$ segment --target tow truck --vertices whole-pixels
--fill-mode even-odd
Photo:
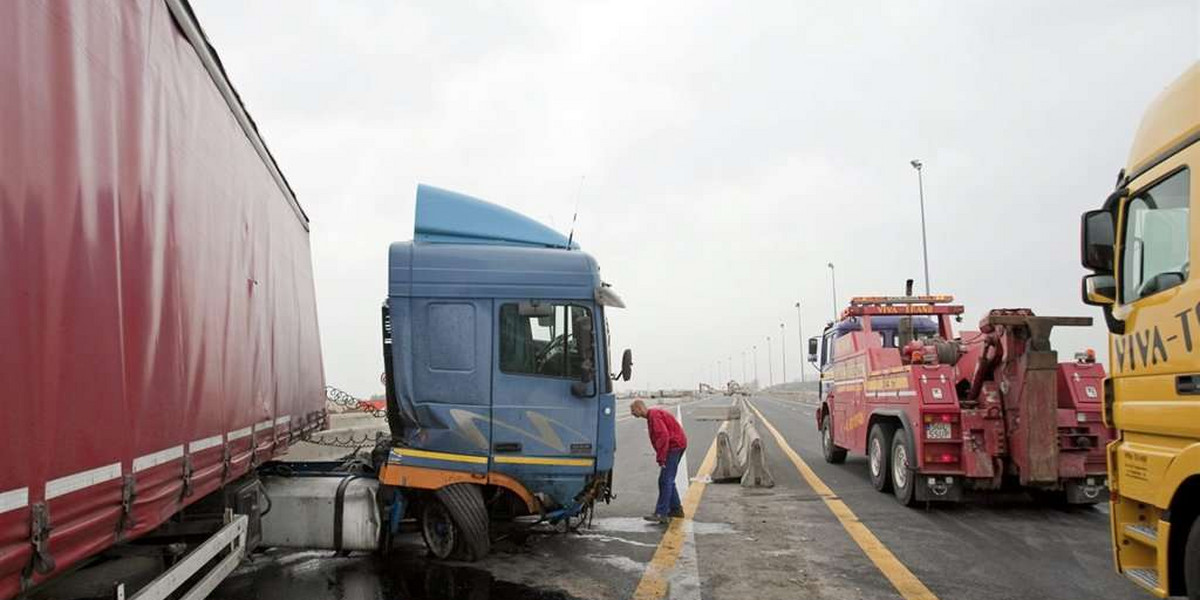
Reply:
[[[867,456],[871,481],[876,490],[892,493],[903,506],[930,501],[961,501],[967,491],[1022,487],[1045,499],[1074,504],[1094,504],[1107,498],[1104,446],[1110,436],[1101,418],[1104,370],[1090,350],[1062,363],[1050,345],[1049,334],[1055,326],[1087,326],[1092,320],[1086,317],[1043,317],[1025,308],[990,310],[980,321],[979,330],[954,333],[953,320],[961,321],[964,308],[947,295],[912,296],[910,279],[906,296],[857,296],[821,336],[808,340],[809,359],[821,372],[820,389],[821,405],[815,416],[825,461],[842,464],[849,452]]]

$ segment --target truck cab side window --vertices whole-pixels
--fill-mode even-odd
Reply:
[[[517,303],[506,303],[500,307],[500,343],[499,354],[501,371],[512,374],[522,374],[569,379],[578,379],[581,374],[583,358],[574,329],[576,320],[582,316],[590,317],[590,309],[584,306],[555,304],[553,315],[539,316],[521,316]]]
[[[611,356],[611,338],[607,319],[604,319],[604,337],[605,359],[605,374],[604,372],[605,393],[613,393],[613,388],[612,363]]]
[[[1129,202],[1124,221],[1124,242],[1121,266],[1122,300],[1129,303],[1181,284],[1188,279],[1190,267],[1189,252],[1189,170],[1184,169],[1136,196]]]
[[[823,369],[828,368],[833,362],[833,344],[836,336],[832,330],[825,336],[822,346],[822,359],[821,364]]]

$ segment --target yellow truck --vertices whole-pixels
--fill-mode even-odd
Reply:
[[[1081,224],[1081,262],[1091,273],[1082,279],[1083,302],[1101,307],[1109,330],[1109,376],[1105,384],[1105,420],[1117,433],[1107,452],[1110,490],[1110,517],[1115,565],[1119,572],[1157,596],[1181,595],[1200,600],[1200,435],[1200,279],[1190,279],[1190,260],[1200,249],[1191,239],[1200,235],[1200,217],[1191,213],[1190,204],[1200,200],[1194,169],[1200,166],[1200,61],[1165,90],[1147,110],[1137,131],[1126,168],[1119,174],[1116,189],[1099,209],[1084,213]]]

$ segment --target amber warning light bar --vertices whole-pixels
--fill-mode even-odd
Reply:
[[[863,296],[853,297],[850,302],[850,306],[842,312],[841,318],[874,315],[961,315],[964,311],[963,306],[948,304],[954,300],[952,295],[925,295],[917,296],[908,295],[904,296]]]
[[[946,304],[954,301],[953,295],[921,295],[919,296],[859,296],[851,298],[850,303],[853,306],[878,305],[917,304]]]

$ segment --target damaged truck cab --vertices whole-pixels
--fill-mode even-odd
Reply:
[[[408,513],[416,515],[434,555],[477,558],[487,553],[489,522],[497,518],[531,515],[554,522],[588,512],[595,501],[609,499],[615,446],[615,377],[630,377],[631,355],[625,351],[618,375],[612,376],[606,311],[624,304],[600,278],[597,262],[565,236],[510,210],[452,192],[422,185],[418,188],[414,241],[393,243],[389,253],[388,295],[383,308],[385,375],[391,446],[379,473],[380,485],[403,490]]]

